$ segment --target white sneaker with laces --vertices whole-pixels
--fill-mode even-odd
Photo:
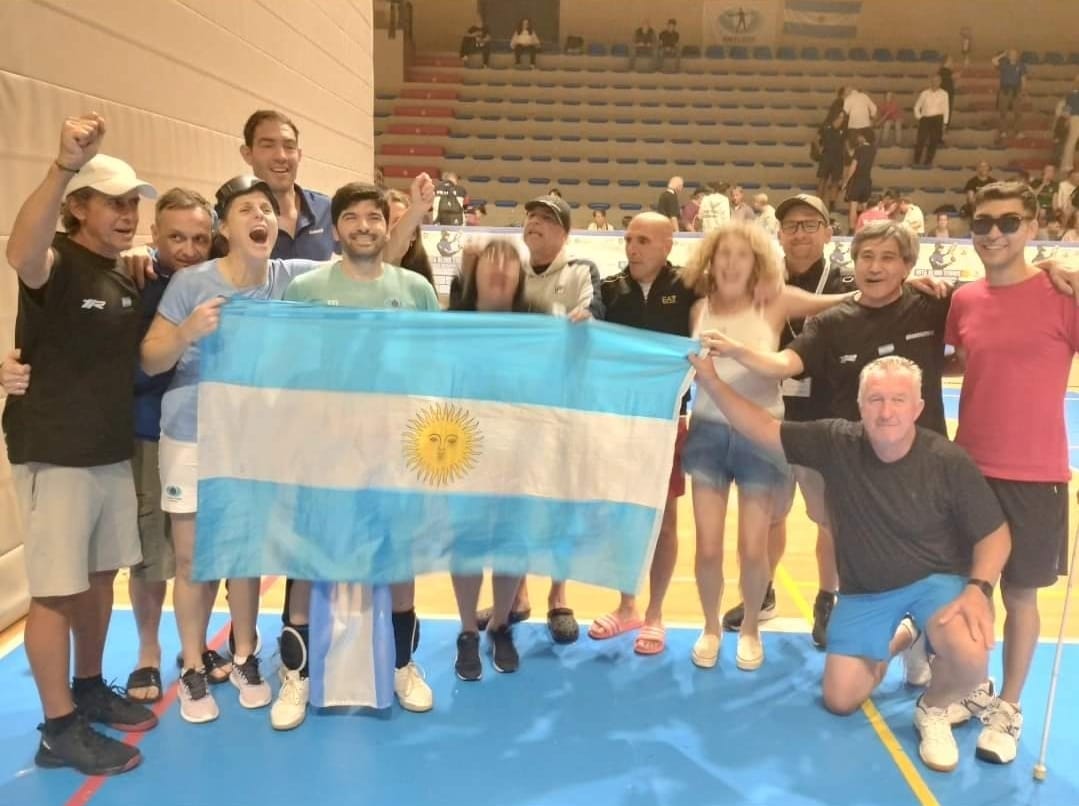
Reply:
[[[947,709],[949,720],[953,726],[965,723],[972,718],[977,718],[981,719],[986,712],[993,704],[995,700],[994,683],[992,679],[988,679],[976,687],[973,691],[958,702],[950,704]]]
[[[273,704],[270,715],[272,727],[276,730],[292,730],[302,724],[305,719],[310,695],[310,682],[308,678],[303,678],[298,670],[288,670],[281,668],[281,686],[276,699]]]
[[[414,712],[423,712],[430,711],[433,707],[433,692],[425,680],[421,669],[414,661],[410,661],[405,667],[395,670],[394,679],[394,690],[400,704],[406,710]]]
[[[999,764],[1009,764],[1016,758],[1018,741],[1022,730],[1023,719],[1020,707],[997,698],[993,704],[985,713],[983,718],[984,726],[978,738],[975,756],[981,760]]]
[[[958,747],[953,736],[946,709],[924,705],[923,698],[919,698],[914,715],[914,724],[920,736],[919,755],[928,768],[941,772],[951,772],[957,767],[959,755]]]

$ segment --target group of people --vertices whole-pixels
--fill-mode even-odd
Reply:
[[[871,694],[892,654],[910,649],[926,690],[914,711],[925,764],[946,771],[958,763],[950,724],[980,716],[979,756],[1002,764],[1014,759],[1022,722],[1020,698],[1038,634],[1037,588],[1053,584],[1065,546],[1068,467],[1061,401],[1079,334],[1073,298],[1078,273],[1027,265],[1022,250],[1031,237],[1037,199],[1025,185],[999,182],[977,192],[972,228],[987,279],[958,290],[905,282],[917,256],[917,235],[891,220],[866,226],[852,243],[853,286],[823,259],[831,231],[827,206],[810,194],[787,198],[775,210],[783,261],[762,228],[735,220],[709,231],[684,269],[670,265],[674,228],[668,216],[650,211],[632,218],[624,234],[626,269],[602,279],[597,266],[567,253],[571,208],[556,195],[530,200],[521,236],[526,250],[503,238],[470,248],[450,296],[450,310],[543,313],[697,337],[710,354],[690,356],[700,382],[687,425],[684,406],[643,612],[634,591],[620,591],[618,605],[588,627],[595,641],[636,630],[635,652],[655,656],[667,648],[662,609],[677,555],[677,507],[688,473],[693,483],[697,582],[704,624],[690,657],[702,669],[717,665],[724,630],[738,631],[736,667],[752,672],[765,662],[759,624],[775,613],[772,579],[783,552],[786,519],[797,483],[816,527],[820,590],[814,605],[813,641],[829,652],[821,688],[827,709],[849,714]],[[250,116],[240,151],[255,175],[234,177],[219,188],[213,205],[193,191],[174,187],[156,201],[152,262],[124,258],[137,230],[139,197],[157,195],[126,163],[100,153],[106,122],[96,114],[64,121],[57,158],[16,217],[6,255],[20,278],[16,349],[3,362],[4,428],[23,517],[31,604],[24,641],[45,714],[36,762],[96,774],[124,773],[140,762],[139,750],[92,729],[92,721],[128,731],[149,730],[157,721],[147,706],[163,695],[158,632],[166,580],[175,574],[174,607],[181,640],[179,714],[193,724],[218,718],[213,684],[230,682],[244,708],[268,707],[274,729],[295,729],[305,721],[310,693],[308,640],[311,580],[288,580],[280,641],[281,671],[276,698],[259,665],[259,579],[227,580],[231,626],[229,658],[206,646],[207,623],[218,585],[191,579],[198,495],[199,340],[216,330],[228,298],[295,300],[359,307],[439,311],[429,279],[402,267],[436,195],[431,180],[420,175],[395,216],[387,191],[352,181],[327,198],[295,183],[301,155],[297,126],[283,114],[265,109]],[[480,577],[453,576],[461,623],[454,672],[466,682],[482,677],[481,631],[486,630],[495,671],[514,672],[519,664],[511,626],[532,614],[525,581],[495,568],[493,609],[478,611]],[[407,711],[429,711],[435,698],[414,658],[420,639],[413,579],[392,585],[396,697]],[[128,566],[141,647],[124,696],[104,684],[101,669],[116,570]],[[741,604],[720,617],[724,529],[731,482],[738,486]],[[580,629],[562,580],[551,580],[546,624],[556,644],[577,641]],[[994,626],[990,597],[999,577],[1006,610],[1003,688],[997,694],[986,673]],[[957,447],[945,437],[940,378],[966,367]],[[69,683],[70,633],[75,637],[75,676]]]

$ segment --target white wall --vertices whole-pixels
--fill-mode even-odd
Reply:
[[[224,180],[246,169],[238,153],[244,120],[257,108],[277,108],[297,122],[303,153],[299,182],[327,193],[350,179],[371,179],[373,167],[372,0],[0,0],[0,228],[0,352],[12,346],[17,297],[15,276],[2,257],[17,209],[55,157],[60,123],[65,116],[95,109],[107,119],[107,133],[103,151],[123,158],[160,189],[180,184],[210,195]],[[10,587],[20,558],[4,550],[20,540],[6,451],[0,451],[0,627],[19,594]],[[146,203],[139,230],[147,235],[152,211]]]

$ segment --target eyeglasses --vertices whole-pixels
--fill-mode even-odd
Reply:
[[[976,235],[988,235],[996,225],[1001,234],[1007,235],[1015,233],[1023,223],[1032,219],[1013,214],[1009,214],[1000,217],[980,216],[973,219],[971,223],[971,232]]]
[[[781,223],[781,229],[784,233],[791,234],[795,234],[800,229],[808,234],[816,233],[819,229],[825,225],[824,222],[818,219],[806,220],[789,221]]]

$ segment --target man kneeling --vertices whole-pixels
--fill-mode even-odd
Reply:
[[[1008,557],[1011,541],[1006,521],[993,493],[967,453],[941,435],[914,425],[923,407],[920,369],[914,362],[896,355],[875,360],[861,371],[858,397],[861,423],[833,419],[802,423],[779,421],[732,390],[717,377],[712,361],[691,355],[699,384],[715,401],[737,431],[792,463],[817,469],[826,481],[826,499],[832,518],[842,591],[829,625],[822,693],[826,709],[845,716],[860,708],[881,681],[891,657],[909,647],[918,633],[908,616],[926,633],[934,654],[932,683],[917,702],[913,721],[921,737],[919,752],[924,764],[937,771],[952,771],[959,760],[946,708],[985,679],[989,652],[993,645],[992,587]],[[701,344],[711,346],[707,332]]]

